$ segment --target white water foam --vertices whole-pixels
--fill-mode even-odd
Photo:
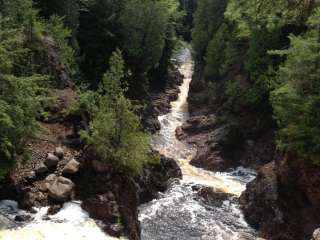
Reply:
[[[189,163],[197,151],[194,147],[178,140],[175,134],[176,129],[187,121],[189,117],[187,99],[193,71],[193,66],[190,51],[184,50],[181,58],[182,62],[180,70],[184,77],[184,81],[180,88],[180,93],[177,100],[171,103],[172,107],[171,112],[158,118],[162,129],[152,137],[152,147],[167,157],[175,159],[181,168],[183,175],[183,180],[173,182],[168,190],[157,199],[140,207],[140,214],[139,218],[142,223],[142,240],[250,240],[257,239],[255,231],[247,224],[240,209],[236,198],[245,190],[246,184],[255,178],[255,171],[240,167],[228,172],[216,173],[197,168],[193,166]],[[226,193],[227,199],[221,203],[218,199],[213,205],[203,202],[193,187],[200,187],[198,185],[212,187],[214,191]],[[231,198],[228,194],[235,196]]]
[[[97,224],[94,220],[90,219],[88,213],[80,207],[80,202],[71,202],[64,204],[63,208],[59,212],[48,219],[47,213],[48,207],[41,208],[37,209],[37,213],[31,214],[25,211],[18,209],[17,202],[6,200],[0,202],[0,212],[13,222],[14,218],[19,215],[30,215],[33,219],[32,221],[13,228],[7,229],[3,225],[0,231],[0,240],[55,240],[59,239],[68,240],[111,240],[115,238],[106,235]]]

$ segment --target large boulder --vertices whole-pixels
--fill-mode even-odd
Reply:
[[[69,161],[63,169],[62,172],[64,175],[68,175],[77,173],[79,171],[80,163],[74,159],[73,159]]]
[[[74,184],[70,179],[62,177],[58,177],[58,178],[54,180],[54,181],[48,188],[48,192],[50,197],[55,200],[63,202],[69,199],[72,193],[74,188]]]
[[[247,185],[247,189],[241,196],[239,200],[243,211],[246,217],[247,221],[251,224],[256,227],[261,227],[265,222],[274,223],[282,223],[282,214],[279,208],[279,200],[278,190],[277,175],[275,169],[275,163],[273,162],[266,165],[259,171],[256,179]]]
[[[198,196],[199,196],[201,201],[205,203],[207,205],[213,206],[220,207],[223,205],[224,201],[232,198],[233,196],[234,195],[230,194],[211,188],[213,187],[209,187],[198,185],[192,187],[193,191],[196,191]]]
[[[117,219],[118,219],[119,215],[118,207],[115,201],[115,198],[112,192],[94,196],[87,199],[83,201],[81,205],[83,209],[89,212],[90,216],[94,218],[99,220],[103,220],[105,222],[116,223]]]
[[[57,166],[59,162],[60,159],[55,155],[51,153],[48,153],[47,157],[44,163],[48,168],[53,168]]]
[[[169,179],[175,178],[182,179],[182,173],[180,168],[174,159],[168,158],[161,155],[159,164],[151,164],[144,168],[143,173],[137,180],[139,187],[139,198],[140,204],[143,203],[148,202],[152,200],[157,197],[159,192],[165,191],[168,187]]]
[[[41,175],[45,174],[48,170],[48,168],[44,163],[40,163],[40,165],[36,167],[35,171],[36,175]]]

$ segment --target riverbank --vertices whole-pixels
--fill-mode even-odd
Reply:
[[[77,119],[69,114],[69,109],[76,96],[71,80],[58,87],[52,86],[50,90],[50,96],[56,99],[55,104],[48,109],[48,116],[44,119],[38,119],[44,131],[37,138],[29,141],[30,152],[30,160],[26,162],[18,160],[17,165],[0,185],[0,200],[9,199],[14,200],[18,203],[12,208],[27,210],[22,214],[4,211],[3,223],[5,219],[7,228],[15,228],[17,221],[19,226],[26,227],[35,222],[39,222],[39,228],[43,225],[55,224],[55,215],[61,212],[65,203],[76,200],[81,200],[81,208],[85,210],[90,218],[102,223],[99,227],[109,235],[117,237],[124,235],[133,240],[140,240],[140,224],[138,220],[138,207],[140,203],[145,203],[157,197],[158,193],[167,189],[167,183],[170,178],[181,178],[181,172],[174,160],[162,156],[158,156],[160,162],[156,164],[145,167],[141,176],[134,178],[115,170],[112,166],[100,163],[96,159],[95,154],[89,149],[84,149],[77,133],[79,126],[87,124],[83,119]],[[182,82],[183,77],[175,66],[169,72],[164,90],[151,95],[146,115],[145,127],[152,132],[157,132],[157,116],[169,112],[171,107],[170,102],[178,98],[179,86]],[[36,214],[39,210],[47,212],[38,219]],[[83,221],[83,215],[80,214],[78,221]],[[64,221],[68,226],[68,219]],[[70,233],[69,238],[74,239]]]

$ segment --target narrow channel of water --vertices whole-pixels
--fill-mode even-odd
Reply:
[[[184,77],[184,81],[180,88],[180,93],[177,101],[172,102],[172,109],[170,113],[159,117],[161,128],[160,132],[153,136],[152,143],[153,148],[168,157],[175,159],[178,163],[182,170],[183,176],[183,181],[173,181],[168,190],[157,199],[140,207],[140,218],[142,229],[142,240],[229,240],[256,239],[256,233],[245,221],[238,204],[238,198],[242,191],[244,191],[247,183],[255,177],[255,172],[249,169],[239,168],[229,172],[221,173],[214,173],[193,167],[189,163],[195,153],[194,147],[180,141],[176,139],[175,132],[176,128],[180,126],[188,120],[189,116],[187,99],[191,80],[193,72],[193,64],[190,51],[186,48],[179,57],[179,62],[181,63],[180,70]],[[232,195],[223,200],[214,204],[207,204],[197,193],[194,189],[203,186],[212,187],[215,191],[227,193]]]

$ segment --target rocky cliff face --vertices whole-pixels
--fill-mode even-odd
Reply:
[[[152,133],[154,133],[160,130],[160,124],[158,120],[158,116],[166,114],[170,111],[171,107],[171,102],[177,100],[179,93],[179,87],[183,81],[183,76],[179,71],[177,67],[173,66],[169,71],[166,79],[165,80],[165,84],[164,88],[157,91],[151,91],[148,101],[148,105],[143,113],[142,120],[143,125],[147,129]]]
[[[319,175],[320,169],[307,161],[288,154],[276,152],[274,124],[271,115],[260,116],[258,113],[240,105],[238,109],[232,109],[226,103],[226,98],[222,93],[211,102],[207,100],[206,89],[200,67],[197,67],[190,93],[189,100],[191,118],[185,125],[178,129],[176,133],[178,138],[196,145],[198,150],[196,156],[190,161],[193,165],[213,171],[224,171],[231,167],[244,166],[258,169],[258,176],[253,182],[249,183],[247,189],[240,198],[240,203],[248,222],[253,226],[261,230],[261,236],[267,239],[286,240],[311,239],[313,231],[320,225]],[[242,73],[235,70],[232,74],[244,78]]]
[[[301,159],[289,154],[277,154],[275,161],[263,167],[259,172],[258,176],[253,182],[248,185],[247,190],[241,195],[240,202],[248,221],[254,225],[260,228],[263,236],[268,239],[290,240],[297,239],[310,239],[314,230],[319,227],[320,221],[320,192],[319,188],[320,180],[320,168],[305,160]]]
[[[212,101],[208,99],[208,93],[201,72],[201,68],[196,66],[195,73],[191,86],[189,97],[189,106],[191,118],[182,127],[177,129],[177,137],[181,140],[185,140],[197,146],[197,153],[191,162],[194,166],[213,171],[224,171],[230,168],[241,166],[251,167],[256,169],[272,160],[275,148],[275,142],[274,127],[272,117],[264,117],[250,109],[240,105],[238,110],[233,109],[228,105],[226,97],[221,89],[221,96],[216,96]],[[241,76],[241,72],[232,74]]]

